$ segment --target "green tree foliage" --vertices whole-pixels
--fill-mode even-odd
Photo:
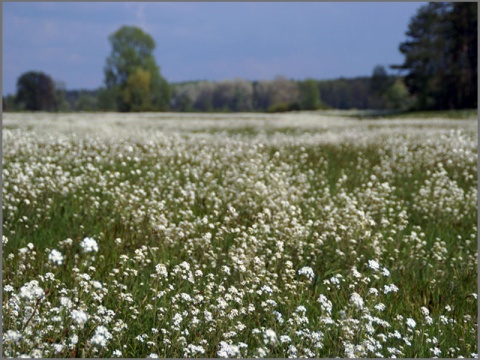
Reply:
[[[118,111],[117,104],[118,91],[117,88],[113,88],[109,89],[103,87],[98,90],[97,98],[98,110],[103,111]]]
[[[17,90],[15,98],[15,102],[19,109],[33,111],[53,111],[57,109],[57,95],[54,82],[50,76],[42,72],[30,71],[20,75],[17,81]]]
[[[64,82],[62,81],[58,81],[54,83],[55,87],[56,109],[57,110],[62,112],[66,112],[71,110],[69,102],[66,99],[66,86]]]
[[[154,58],[153,53],[155,43],[152,37],[136,27],[123,26],[108,38],[112,47],[111,55],[106,59],[105,76],[105,82],[106,88],[115,99],[117,110],[124,111],[167,110],[169,106],[170,89],[167,82],[160,74],[160,70]]]
[[[377,65],[374,69],[370,82],[370,90],[373,95],[381,95],[385,94],[389,87],[393,84],[394,80],[392,77],[387,74],[385,67],[381,65]]]
[[[136,68],[132,74],[128,77],[126,86],[123,90],[122,95],[124,103],[130,104],[130,111],[148,111],[153,110],[150,93],[151,89],[150,82],[151,84],[151,73],[148,71],[140,68]]]
[[[408,110],[411,106],[411,98],[407,88],[402,78],[396,78],[386,91],[385,97],[386,101],[386,108],[389,109],[404,110]]]
[[[213,91],[212,105],[215,110],[222,111],[232,111],[236,112],[241,111],[250,111],[253,109],[252,102],[253,87],[251,82],[241,79],[236,79],[232,80],[225,80],[215,84]]]
[[[477,107],[477,43],[478,39],[477,30],[477,17],[478,3],[430,3],[420,8],[409,24],[406,41],[400,44],[400,50],[405,56],[404,64],[392,67],[408,71],[404,82],[412,95],[416,96],[415,108],[420,109],[439,109],[472,108]]]
[[[274,80],[269,83],[270,92],[271,94],[269,108],[270,111],[279,111],[274,109],[278,108],[282,109],[280,111],[299,110],[300,91],[297,83],[293,81],[289,80],[282,76],[277,76]]]
[[[10,94],[4,97],[2,97],[2,111],[5,112],[13,111],[17,111],[20,109],[19,108],[15,100],[15,96]]]
[[[478,67],[478,34],[477,29],[478,25],[478,2],[469,2],[451,3],[451,10],[447,15],[447,21],[451,24],[449,30],[452,41],[450,51],[451,63],[455,65],[452,69],[451,83],[457,91],[452,94],[454,98],[453,102],[455,107],[464,108],[473,108],[477,107],[478,95],[477,97]]]
[[[172,110],[177,111],[221,112],[230,111],[234,112],[243,111],[278,112],[301,110],[309,110],[335,108],[342,109],[405,109],[410,102],[410,96],[401,77],[386,74],[387,83],[381,86],[381,96],[372,96],[372,77],[364,77],[348,79],[320,80],[309,79],[301,81],[290,80],[281,77],[268,81],[248,81],[240,79],[228,80],[218,82],[202,81],[195,81],[172,84]]]
[[[213,103],[213,97],[215,85],[209,81],[200,83],[195,86],[196,88],[194,94],[194,107],[200,111],[210,112],[214,110]]]
[[[185,83],[180,83],[172,85],[171,106],[172,109],[177,111],[186,112],[194,111],[193,104],[193,98],[192,91],[194,91],[194,86],[195,82],[183,82]]]
[[[388,74],[384,66],[378,64],[374,69],[370,81],[369,88],[370,92],[369,103],[369,108],[382,110],[389,109],[406,110],[410,105],[410,97],[407,89],[402,79]]]
[[[316,110],[322,107],[320,99],[320,93],[318,87],[317,81],[312,79],[308,79],[299,83],[300,97],[300,108],[303,110]]]
[[[261,111],[278,112],[300,110],[309,110],[333,108],[344,109],[403,109],[410,98],[402,79],[392,75],[388,75],[388,84],[382,88],[382,96],[375,100],[372,94],[371,77],[365,77],[348,79],[320,80],[309,79],[301,81],[294,81],[281,77],[268,81],[248,81],[239,79],[216,82],[204,81],[195,81],[172,84],[172,110],[177,111],[221,112],[228,111]]]
[[[84,92],[80,94],[75,102],[75,106],[74,107],[76,111],[97,111],[98,109],[98,102],[97,97],[94,96],[90,94]]]
[[[370,108],[369,100],[370,96],[370,77],[360,77],[358,78],[353,78],[349,79],[343,78],[319,81],[318,85],[321,99],[327,105],[333,108],[340,109],[366,109]]]

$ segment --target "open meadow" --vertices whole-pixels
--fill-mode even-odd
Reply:
[[[101,114],[3,113],[3,269],[3,357],[199,357],[206,358],[221,357],[370,357],[477,357],[478,318],[477,313],[477,147],[477,119],[415,118],[362,119],[311,112],[280,114],[175,114],[171,113]]]

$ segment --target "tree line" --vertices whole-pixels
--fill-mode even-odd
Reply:
[[[272,80],[252,81],[241,79],[218,81],[197,81],[169,84],[162,76],[153,54],[155,43],[152,37],[136,27],[123,26],[109,37],[111,48],[104,70],[104,86],[95,90],[66,90],[64,84],[55,81],[46,73],[31,71],[23,74],[18,78],[16,94],[3,97],[3,111],[118,111],[125,112],[136,111],[227,112],[250,111],[275,112],[332,108],[341,109],[374,109],[419,110],[477,108],[477,15],[478,3],[430,3],[419,8],[409,23],[406,35],[407,39],[398,46],[404,57],[403,64],[389,66],[396,74],[389,73],[385,67],[377,64],[370,77],[344,78],[329,80],[292,80],[280,76]]]
[[[401,78],[387,74],[384,66],[377,66],[371,77],[364,77],[349,79],[319,80],[312,79],[300,80],[290,80],[280,76],[273,80],[265,81],[250,81],[239,79],[216,82],[202,81],[175,84],[172,89],[171,109],[175,111],[223,111],[227,112],[246,111],[279,112],[297,110],[314,110],[334,108],[339,109],[405,109],[409,106],[411,98]]]
[[[407,109],[412,99],[407,90],[402,78],[386,74],[384,66],[376,66],[372,77],[345,78],[330,80],[292,80],[279,76],[272,80],[252,81],[236,79],[213,82],[209,81],[197,81],[169,84],[168,91],[168,104],[164,104],[160,111],[166,110],[180,112],[280,112],[300,110],[341,109],[394,109],[403,110]],[[143,102],[126,103],[131,107],[119,108],[113,95],[104,88],[94,90],[54,90],[51,94],[50,107],[42,109],[48,111],[156,111],[151,104],[145,107],[147,98],[140,92],[136,94]],[[23,109],[16,107],[15,98],[11,96],[6,99],[8,111]],[[33,107],[25,110],[41,110]]]

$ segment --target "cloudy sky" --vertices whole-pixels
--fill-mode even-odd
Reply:
[[[3,2],[3,38],[2,91],[4,95],[15,92],[17,78],[24,72],[32,70],[43,71],[58,81],[63,81],[68,89],[93,89],[102,85],[105,60],[111,51],[107,37],[123,25],[139,26],[153,37],[157,45],[154,53],[162,74],[169,82],[206,79],[215,80],[242,78],[253,80],[272,79],[279,74],[293,79],[317,78],[324,79],[370,75],[375,65],[388,65],[401,63],[403,58],[398,49],[399,43],[405,40],[405,33],[410,19],[425,2],[381,2],[359,3],[319,2],[263,2],[223,3],[209,2],[114,3],[110,2],[60,3],[37,3]]]

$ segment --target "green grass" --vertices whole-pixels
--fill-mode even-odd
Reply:
[[[461,110],[425,111],[398,111],[372,112],[360,113],[352,116],[361,119],[373,119],[377,118],[398,119],[422,119],[427,120],[431,118],[462,119],[469,119],[478,117],[478,109],[465,109]]]
[[[9,241],[3,248],[3,279],[17,294],[25,283],[51,271],[55,280],[40,281],[40,286],[50,291],[28,324],[41,336],[35,343],[20,321],[28,316],[28,301],[21,299],[19,314],[14,316],[11,303],[12,293],[3,291],[3,330],[17,330],[25,336],[16,346],[6,342],[7,356],[29,354],[43,342],[45,356],[111,357],[114,350],[121,349],[123,357],[145,357],[154,352],[162,357],[184,357],[187,344],[202,345],[205,352],[194,356],[217,357],[221,341],[249,345],[240,355],[252,358],[262,346],[269,351],[267,357],[288,357],[288,343],[266,344],[263,335],[268,328],[278,335],[288,335],[298,351],[297,356],[347,357],[345,342],[358,346],[373,337],[381,342],[381,349],[354,353],[358,356],[376,357],[376,351],[389,358],[388,347],[401,351],[401,357],[431,357],[433,346],[442,350],[442,357],[470,356],[477,351],[477,301],[470,295],[477,292],[477,209],[465,204],[457,217],[442,209],[420,207],[421,190],[438,170],[438,162],[446,164],[435,185],[439,192],[447,178],[466,194],[477,186],[476,163],[468,162],[452,151],[458,136],[465,136],[464,154],[476,154],[473,134],[451,134],[430,144],[407,137],[381,138],[363,144],[354,142],[315,144],[301,143],[303,132],[288,128],[286,134],[300,141],[286,144],[268,140],[275,132],[267,132],[261,147],[254,128],[223,131],[208,130],[209,141],[202,142],[193,133],[171,144],[167,136],[156,142],[99,143],[29,144],[19,153],[3,159],[4,169],[10,172],[4,189],[3,232]],[[86,310],[91,316],[83,329],[76,329],[68,312],[61,313],[62,322],[54,323],[51,308],[58,307],[61,295],[79,299],[74,307]],[[113,335],[107,346],[95,352],[90,342],[97,326],[103,323]],[[81,178],[81,184],[61,192],[62,176],[57,173],[59,168]],[[79,244],[86,237],[94,237],[99,243],[98,255],[85,254]],[[77,275],[86,273],[109,290],[100,300],[94,298],[101,292]],[[59,249],[65,257],[63,265],[53,266],[45,249]],[[379,275],[368,266],[368,260],[376,260],[390,271],[390,276]],[[328,315],[316,301],[322,293],[332,302],[332,315]],[[389,328],[374,322],[370,332],[365,313],[389,322]],[[365,302],[362,311],[349,301],[353,292],[360,294]],[[32,242],[36,252],[23,259],[18,251]],[[311,282],[297,272],[306,265],[316,274]],[[115,312],[111,323],[103,313],[94,316],[100,305]],[[157,264],[165,264],[169,273],[168,280],[156,275]],[[319,348],[315,339],[298,330],[324,333]],[[425,324],[420,307],[427,307],[434,324]],[[129,327],[116,333],[114,323],[121,318]],[[395,284],[399,292],[381,293],[384,285]],[[339,288],[324,281],[341,274]],[[78,343],[68,349],[71,333],[78,334]],[[409,331],[405,319],[414,318],[417,326]],[[302,320],[298,307],[305,306],[308,323]],[[176,331],[173,317],[185,312]],[[59,247],[60,240],[73,239],[72,246]],[[205,311],[212,313],[213,322],[204,321]],[[406,339],[402,341],[390,335],[396,330]],[[330,317],[335,325],[322,323],[322,316]],[[66,344],[57,354],[51,344]],[[146,333],[151,344],[136,339]],[[379,296],[368,295],[371,288],[379,289]],[[188,261],[192,274],[179,265]],[[183,294],[196,298],[193,302],[181,299]],[[386,306],[384,312],[374,308],[380,302]],[[273,309],[282,315],[284,322],[278,321]],[[352,273],[352,266],[362,274],[358,278]],[[134,148],[132,154],[124,151],[128,144]],[[240,294],[227,295],[234,286]],[[24,180],[29,168],[36,173]],[[266,285],[274,292],[258,291]],[[229,206],[235,207],[237,215],[232,214]],[[357,326],[344,319],[359,321]],[[166,291],[158,298],[155,291]],[[46,323],[55,325],[45,331]],[[53,179],[43,183],[40,177]],[[224,335],[234,331],[232,339]],[[382,343],[380,333],[388,337]],[[239,331],[238,322],[246,328]]]

